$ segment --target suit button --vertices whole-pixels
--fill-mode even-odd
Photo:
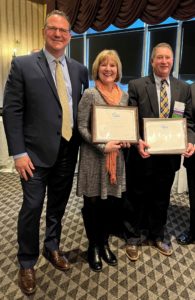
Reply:
[[[58,131],[57,134],[58,136],[62,134]]]
[[[60,115],[58,115],[58,118],[61,119],[63,117]]]

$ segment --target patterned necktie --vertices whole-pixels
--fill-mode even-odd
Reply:
[[[160,93],[160,118],[168,118],[169,114],[168,100],[166,86],[167,86],[167,82],[166,80],[162,80],[161,82]]]
[[[68,141],[69,141],[72,135],[71,120],[70,110],[69,106],[68,99],[67,89],[63,74],[62,68],[60,62],[57,60],[55,61],[56,65],[55,77],[56,79],[56,85],[60,101],[62,108],[62,137],[63,137]]]

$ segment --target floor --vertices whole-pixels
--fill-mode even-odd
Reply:
[[[138,262],[130,262],[124,252],[124,240],[116,236],[112,236],[110,242],[112,250],[118,256],[118,264],[115,268],[104,264],[102,272],[96,273],[89,269],[86,259],[87,242],[80,210],[82,206],[82,199],[75,196],[75,190],[76,176],[73,188],[63,221],[62,243],[62,247],[72,264],[71,270],[66,273],[61,272],[53,268],[41,254],[36,268],[37,286],[37,290],[35,294],[29,297],[22,294],[17,284],[17,271],[18,269],[16,255],[17,251],[17,241],[16,233],[17,217],[21,202],[22,195],[18,175],[13,173],[0,173],[0,299],[5,300],[27,299],[70,300],[94,300],[92,299],[105,300],[117,299],[126,300],[177,300],[181,299],[186,300],[195,300],[195,245],[183,246],[178,245],[175,238],[181,232],[188,227],[189,217],[188,197],[186,193],[180,194],[172,193],[167,225],[167,235],[171,240],[174,252],[170,258],[162,255],[155,249],[145,244],[140,247],[141,254]],[[41,248],[44,235],[44,224],[45,210],[41,220],[41,230],[40,234]]]

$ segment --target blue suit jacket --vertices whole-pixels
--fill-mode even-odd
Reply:
[[[8,145],[9,155],[16,155],[20,153],[27,152],[35,166],[48,167],[53,165],[56,160],[59,148],[61,137],[62,111],[56,88],[50,69],[43,51],[29,55],[17,57],[13,60],[9,76],[5,87],[3,111],[3,119]],[[68,68],[72,87],[73,110],[74,126],[74,132],[77,131],[77,107],[84,89],[88,87],[88,72],[86,67],[72,59],[66,58]],[[74,147],[79,147],[77,143]]]

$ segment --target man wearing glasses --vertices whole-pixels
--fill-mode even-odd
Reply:
[[[59,248],[61,232],[61,222],[71,190],[79,145],[79,139],[76,122],[77,116],[77,107],[83,90],[88,87],[88,73],[87,68],[72,59],[67,58],[64,53],[66,47],[69,43],[71,38],[69,21],[66,15],[60,11],[53,11],[47,16],[43,30],[45,45],[44,49],[39,52],[15,58],[12,62],[11,70],[5,88],[3,117],[9,150],[9,154],[14,157],[16,169],[20,176],[23,193],[23,201],[18,220],[18,241],[19,245],[18,258],[20,268],[19,273],[19,286],[24,293],[31,294],[35,292],[36,284],[34,267],[39,257],[39,233],[40,221],[45,195],[47,188],[46,229],[43,252],[44,257],[51,262],[54,267],[65,272],[70,268],[70,264]]]

